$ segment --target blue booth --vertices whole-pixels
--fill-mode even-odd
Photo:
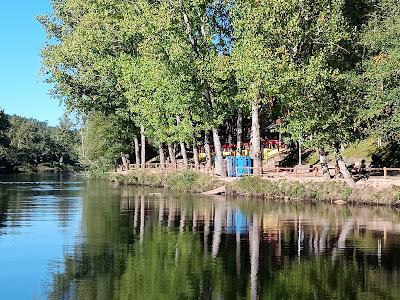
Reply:
[[[226,165],[227,173],[228,177],[236,177],[237,161],[236,157],[234,156],[227,156],[226,159]]]
[[[228,156],[227,158],[226,156],[226,161],[227,171],[228,177],[237,177],[235,176],[241,177],[252,174],[252,170],[250,169],[252,166],[252,162],[251,157],[247,156]]]

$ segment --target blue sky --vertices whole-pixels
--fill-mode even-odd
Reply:
[[[52,125],[58,124],[58,120],[63,114],[63,108],[57,99],[53,99],[49,94],[50,85],[43,83],[43,78],[39,77],[40,65],[40,50],[43,45],[45,40],[45,36],[40,25],[36,20],[36,16],[46,13],[51,11],[50,0],[6,0],[1,2],[0,15],[0,108],[4,109],[7,114],[15,114],[38,119],[42,121],[47,121]]]

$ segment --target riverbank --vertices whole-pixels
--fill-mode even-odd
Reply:
[[[205,192],[225,185],[225,182],[214,178],[211,176],[198,172],[188,170],[171,172],[152,171],[144,170],[137,170],[121,173],[109,173],[106,178],[118,184],[136,185],[167,188],[175,191],[199,193]]]
[[[385,183],[381,185],[371,182],[360,182],[353,190],[343,182],[334,180],[327,182],[310,179],[304,180],[292,179],[266,179],[254,177],[246,177],[230,183],[226,185],[226,192],[228,195],[270,199],[281,199],[285,201],[329,202],[357,204],[396,206],[400,205],[400,186]]]
[[[344,183],[345,182],[334,180],[327,182],[312,178],[303,179],[295,178],[271,178],[247,177],[236,179],[215,179],[211,176],[198,172],[186,170],[166,173],[158,171],[137,170],[123,173],[108,173],[107,179],[120,184],[150,186],[167,188],[176,191],[200,193],[218,188],[224,186],[227,195],[248,197],[262,199],[279,199],[283,201],[327,202],[392,206],[396,206],[400,205],[400,185],[396,185],[389,182],[383,182],[379,183],[371,181],[367,181],[359,182],[353,190]]]

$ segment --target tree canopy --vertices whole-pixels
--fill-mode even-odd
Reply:
[[[180,145],[183,158],[188,146],[208,145],[208,133],[212,133],[216,164],[222,157],[222,144],[231,143],[233,134],[240,143],[243,130],[245,139],[249,137],[256,169],[261,167],[261,139],[265,137],[268,128],[278,120],[280,129],[287,141],[301,141],[303,146],[338,150],[337,145],[349,143],[361,138],[377,134],[388,140],[400,142],[398,133],[399,23],[399,9],[395,0],[292,0],[234,1],[226,0],[114,1],[53,0],[53,13],[38,18],[48,34],[48,40],[43,49],[43,68],[46,79],[54,85],[54,94],[67,104],[68,109],[78,111],[90,123],[90,116],[101,114],[120,121],[112,125],[116,132],[130,128],[130,140],[124,133],[125,149],[133,152],[132,143],[138,147],[137,136],[141,127],[141,151],[145,150],[143,141],[146,136],[149,144],[162,149],[163,145]]]
[[[50,170],[66,170],[78,167],[79,138],[76,131],[75,126],[69,118],[65,116],[61,119],[58,126],[49,126],[47,123],[14,115],[12,116],[6,114],[0,110],[0,172],[21,171]]]

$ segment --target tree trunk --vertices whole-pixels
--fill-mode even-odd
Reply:
[[[183,0],[180,0],[179,3],[181,10],[184,23],[186,27],[186,30],[188,37],[196,56],[199,56],[200,52],[198,46],[195,34],[193,32],[193,28],[190,22],[189,17],[186,11]],[[218,129],[215,128],[212,130],[213,134],[214,144],[216,156],[216,166],[217,172],[219,172],[222,177],[227,177],[224,171],[225,169],[222,162],[223,157],[222,152]],[[211,89],[206,80],[205,81],[207,87],[205,91],[206,92],[205,99],[210,109],[213,110],[214,102]],[[204,35],[204,27],[202,26],[201,34]]]
[[[133,226],[134,224],[134,229],[136,229],[138,221],[139,213],[139,205],[138,196],[135,196],[134,205],[134,219]]]
[[[251,152],[251,156],[253,160],[253,170],[256,175],[262,174],[262,170],[261,147],[260,133],[259,112],[259,105],[258,100],[252,102],[252,118],[251,139],[251,143],[252,147]]]
[[[197,140],[193,139],[193,158],[194,162],[195,170],[199,170],[199,155],[196,141]]]
[[[223,161],[223,156],[221,144],[218,129],[216,128],[214,128],[212,129],[213,137],[215,152],[215,164],[216,174],[221,176],[222,177],[226,177],[225,167]]]
[[[143,242],[144,237],[145,221],[145,196],[140,196],[141,200],[140,205],[140,223],[139,236],[140,244],[144,243]]]
[[[214,226],[215,227],[213,235],[212,246],[212,258],[216,258],[218,254],[221,241],[223,217],[223,206],[220,204],[215,207]]]
[[[340,145],[337,143],[335,143],[334,147],[336,160],[339,167],[340,172],[343,176],[344,179],[346,183],[349,187],[354,188],[355,184],[355,182],[349,170],[348,170],[346,165],[340,153]]]
[[[185,144],[184,142],[180,142],[179,145],[180,145],[181,153],[183,160],[183,162],[186,169],[188,166],[188,161],[187,154],[185,146]],[[181,122],[180,117],[178,116],[176,116],[176,121],[178,126]]]
[[[162,144],[160,144],[159,147],[159,152],[160,162],[160,166],[161,170],[165,170],[165,157],[164,150]]]
[[[239,107],[237,114],[237,147],[237,151],[241,156],[241,152],[242,136],[243,130],[242,126],[243,120],[242,110]]]
[[[209,132],[207,131],[205,131],[204,142],[205,140],[204,145],[206,157],[206,167],[208,170],[211,169],[212,163],[211,151],[210,146],[209,136]]]
[[[175,153],[173,145],[169,143],[168,145],[168,149],[170,161],[173,166],[176,167],[176,160]]]
[[[181,142],[180,141],[181,156],[182,154],[183,162],[186,169],[188,166],[188,161],[187,154],[185,146],[185,143]]]
[[[227,142],[228,144],[232,144],[232,128],[233,126],[231,124],[232,120],[230,119],[228,119],[226,123],[227,129]]]
[[[85,158],[86,158],[85,147],[84,139],[84,135],[83,128],[80,130],[81,136],[81,143],[82,157]]]
[[[199,50],[197,46],[197,41],[194,36],[192,26],[189,20],[189,18],[184,6],[183,1],[184,0],[180,0],[179,3],[182,13],[183,18],[186,28],[187,35],[191,45],[192,45],[193,49],[196,54],[199,54]]]
[[[257,214],[253,214],[253,223],[250,229],[249,235],[250,253],[250,291],[250,299],[253,300],[258,299],[258,288],[257,290],[258,282],[259,256],[260,239],[259,218]]]
[[[146,149],[145,144],[146,142],[144,133],[145,133],[144,127],[141,127],[141,167],[144,168],[145,168],[146,158]]]
[[[340,250],[345,249],[345,243],[347,238],[354,228],[355,221],[353,219],[349,219],[351,220],[346,221],[342,226],[341,232],[339,236],[337,244],[337,248]]]
[[[135,154],[135,160],[136,168],[139,168],[140,166],[140,154],[139,141],[137,137],[138,136],[134,136],[134,140]]]
[[[241,241],[240,230],[236,230],[236,270],[237,274],[240,274],[241,270]]]
[[[301,166],[302,164],[302,145],[301,138],[298,142],[298,165]]]
[[[126,154],[121,153],[121,156],[123,168],[125,170],[129,170],[129,156]]]
[[[318,151],[320,159],[320,162],[322,174],[325,180],[331,180],[331,177],[329,172],[328,161],[326,153],[324,149],[323,148],[319,148]]]
[[[180,234],[183,234],[185,231],[186,220],[186,216],[187,212],[186,209],[182,209],[180,215],[180,221],[179,230]]]
[[[164,199],[161,198],[159,201],[159,225],[163,225],[162,224],[164,217]]]

